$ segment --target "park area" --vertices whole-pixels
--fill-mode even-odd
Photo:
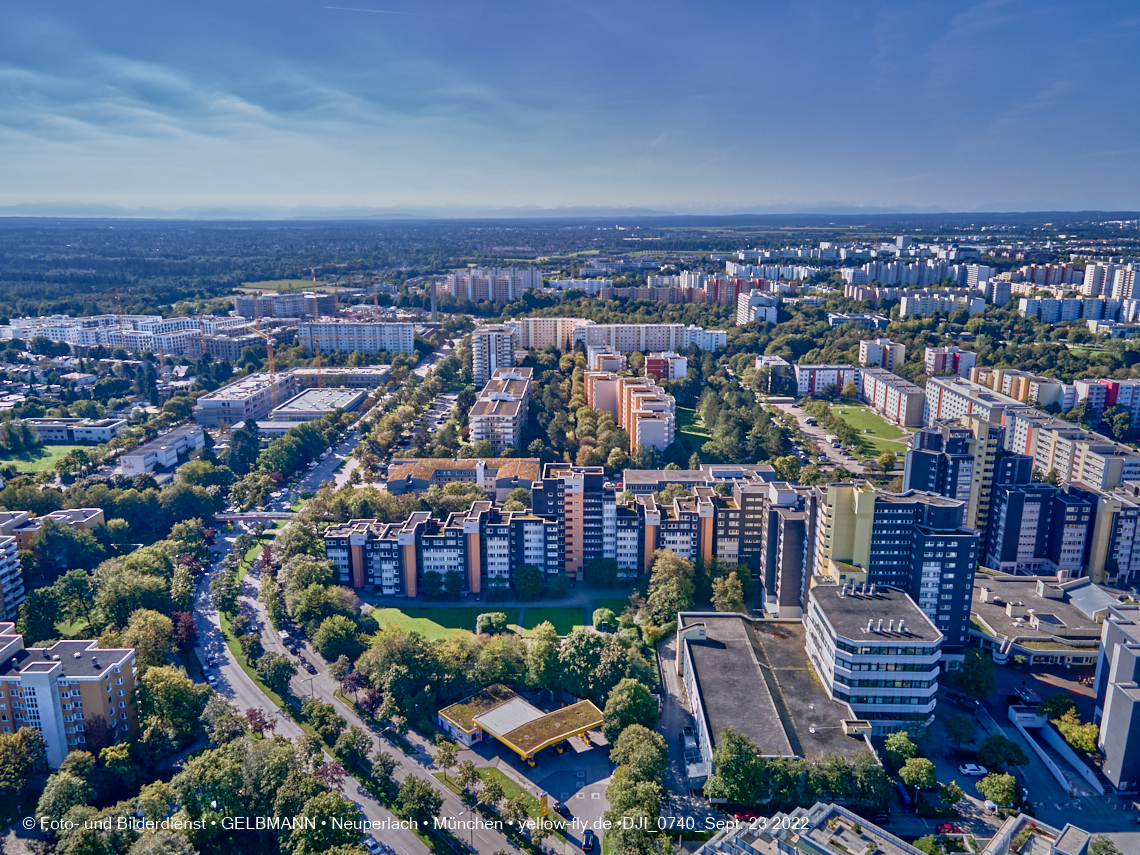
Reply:
[[[45,445],[35,449],[0,456],[0,464],[11,464],[18,472],[27,473],[35,473],[43,471],[53,471],[56,463],[74,450],[89,450],[90,446],[71,444],[61,444],[57,445]]]
[[[409,632],[416,632],[428,639],[444,639],[468,632],[474,633],[478,616],[490,612],[501,612],[506,615],[508,629],[528,637],[541,622],[549,621],[561,637],[584,626],[585,609],[577,606],[553,606],[521,607],[487,603],[481,606],[392,607],[374,608],[371,613],[381,626],[397,625]]]
[[[889,423],[869,408],[856,405],[833,404],[830,409],[834,417],[848,423],[858,432],[860,452],[865,457],[877,457],[885,451],[893,452],[897,458],[896,469],[900,469],[908,446],[898,440],[906,437],[907,431]]]

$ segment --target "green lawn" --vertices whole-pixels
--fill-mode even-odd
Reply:
[[[80,617],[75,620],[70,622],[56,622],[56,628],[57,632],[61,638],[71,638],[90,637],[91,635],[87,621],[85,617]],[[83,635],[79,635],[82,631]]]
[[[527,607],[525,611],[524,626],[520,627],[520,633],[525,636],[530,635],[537,626],[544,621],[551,622],[560,636],[568,635],[575,629],[583,626],[583,620],[584,610],[579,607]]]
[[[597,598],[593,604],[593,610],[604,608],[609,608],[619,617],[630,604],[629,598]]]
[[[539,817],[539,800],[526,791],[513,780],[494,767],[479,767],[477,770],[481,779],[484,784],[491,780],[496,780],[501,787],[504,794],[504,802],[516,797],[521,794],[525,796],[528,814],[532,817]],[[461,790],[454,780],[455,770],[451,769],[446,779],[442,772],[433,772],[433,776],[456,794],[461,796]],[[553,808],[554,797],[549,797],[548,805]],[[559,820],[558,816],[551,811],[550,819]]]
[[[0,463],[11,463],[17,471],[30,473],[53,470],[57,461],[67,456],[71,451],[79,449],[90,450],[90,446],[71,444],[43,445],[35,450],[0,456]]]
[[[850,424],[862,435],[871,436],[891,440],[905,435],[906,431],[889,423],[874,412],[869,408],[850,405],[832,405],[831,409],[834,416]],[[863,434],[866,429],[871,429],[872,434]]]
[[[697,452],[705,442],[711,439],[711,435],[702,424],[698,423],[697,415],[694,409],[677,407],[676,412],[676,425],[682,441],[686,448]]]
[[[852,425],[859,433],[859,450],[861,455],[867,457],[877,457],[884,452],[892,451],[897,456],[896,472],[901,472],[903,462],[908,446],[892,440],[905,436],[907,432],[903,429],[889,423],[870,409],[853,405],[832,405],[832,412],[834,416]],[[865,433],[869,428],[872,433]]]
[[[516,625],[518,620],[518,608],[504,608],[496,604],[488,604],[480,607],[415,607],[374,609],[371,613],[381,625],[397,624],[406,630],[416,632],[428,639],[441,639],[450,637],[466,632],[474,632],[478,615],[490,612],[500,611],[506,614],[508,625]]]
[[[239,290],[247,292],[257,291],[272,292],[297,290],[304,291],[321,291],[328,287],[322,282],[313,283],[310,279],[279,279],[244,283]]]

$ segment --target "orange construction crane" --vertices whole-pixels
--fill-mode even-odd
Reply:
[[[255,320],[254,324],[250,325],[255,333],[264,339],[267,349],[268,372],[270,376],[272,405],[274,409],[278,406],[278,394],[277,390],[275,361],[273,343],[273,337],[261,330],[259,306],[261,292],[256,292],[254,296]]]

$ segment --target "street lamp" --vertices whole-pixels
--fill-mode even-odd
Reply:
[[[315,697],[313,683],[317,675],[315,675],[305,678],[299,678],[302,682],[306,681],[310,682],[310,696],[311,698]]]

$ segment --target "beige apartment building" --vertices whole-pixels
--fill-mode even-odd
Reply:
[[[45,740],[49,768],[58,768],[70,750],[86,750],[86,732],[90,723],[99,716],[107,724],[112,742],[121,742],[137,733],[138,721],[134,703],[134,692],[137,672],[134,649],[99,649],[95,640],[61,641],[49,648],[25,648],[23,638],[10,622],[0,623],[0,731],[11,733],[26,725],[41,731]]]

